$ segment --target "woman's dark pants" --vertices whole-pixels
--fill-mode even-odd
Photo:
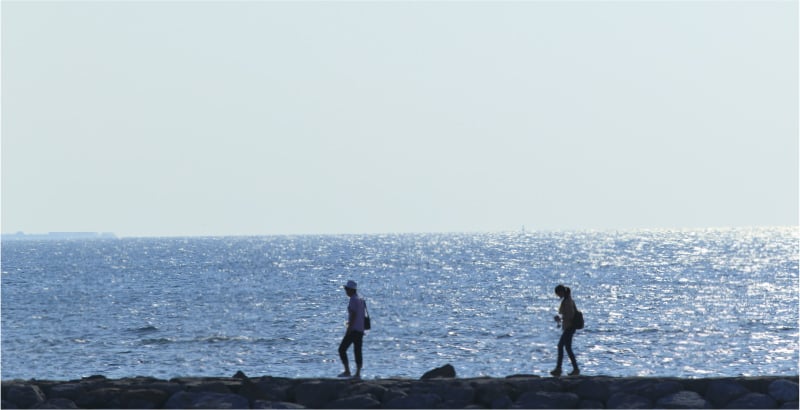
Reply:
[[[349,331],[343,338],[339,347],[339,354],[342,361],[347,367],[348,361],[347,350],[351,344],[354,344],[354,350],[356,363],[358,369],[362,368],[363,361],[362,356],[362,345],[364,333],[356,331]]]
[[[557,368],[561,368],[563,360],[564,353],[564,349],[566,349],[568,355],[574,370],[579,368],[576,361],[575,356],[572,349],[572,342],[576,329],[572,329],[564,330],[559,341],[558,346],[558,351]]]

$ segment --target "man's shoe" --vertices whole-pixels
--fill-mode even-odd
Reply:
[[[559,377],[562,373],[562,371],[560,367],[558,368],[556,368],[550,372],[551,375],[555,377]]]
[[[575,369],[567,375],[572,376],[579,376],[580,374],[580,373],[579,369]]]
[[[338,375],[337,377],[342,378],[350,378],[351,376],[350,372],[347,372],[347,371]]]

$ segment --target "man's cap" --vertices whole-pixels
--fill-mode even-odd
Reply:
[[[349,289],[357,290],[357,284],[355,281],[351,280],[349,280],[345,286],[344,284],[344,288]]]

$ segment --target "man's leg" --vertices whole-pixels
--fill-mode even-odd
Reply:
[[[350,376],[349,362],[347,354],[347,350],[352,343],[353,343],[352,332],[348,332],[343,338],[340,344],[338,351],[345,370],[340,376]]]
[[[360,373],[363,365],[362,349],[363,343],[363,338],[364,334],[361,332],[356,332],[351,332],[354,345],[354,350],[357,367],[356,377],[360,377]]]

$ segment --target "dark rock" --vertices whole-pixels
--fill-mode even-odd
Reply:
[[[250,379],[251,383],[244,383],[237,394],[247,397],[252,401],[259,400],[282,402],[289,402],[294,400],[289,393],[293,386],[286,379],[274,379],[269,377],[258,380]]]
[[[407,393],[399,389],[395,388],[389,388],[382,397],[382,402],[387,403],[393,400],[406,397],[409,395]]]
[[[46,397],[41,389],[37,385],[31,384],[22,384],[18,385],[12,385],[8,390],[7,397],[3,398],[23,408],[29,408],[45,401]]]
[[[126,378],[118,379],[118,381],[126,384],[137,385],[142,385],[157,382],[164,381],[154,377],[146,376],[137,376],[131,377]]]
[[[137,389],[144,389],[146,385],[159,382],[159,380],[149,377],[137,376],[139,377],[135,377],[116,379],[110,379],[105,381],[95,382],[81,382],[87,389],[92,390],[103,388],[119,388],[124,390]]]
[[[118,399],[124,390],[117,388],[104,387],[98,389],[92,390],[84,393],[75,400],[76,405],[81,408],[98,409],[113,408],[120,407]]]
[[[609,383],[609,396],[613,395],[617,393],[624,393],[633,394],[647,398],[654,401],[660,398],[680,391],[685,389],[683,385],[674,380],[654,379],[642,379],[636,378],[627,380],[614,380]]]
[[[377,400],[382,401],[384,396],[388,390],[386,387],[377,384],[364,382],[366,383],[357,383],[346,388],[339,393],[338,398],[344,398],[361,395],[368,394],[372,396]]]
[[[330,409],[372,409],[381,407],[381,403],[371,395],[367,394],[359,395],[346,398],[342,398],[329,403],[324,407]]]
[[[301,405],[289,402],[273,401],[258,400],[253,403],[251,408],[256,409],[301,409],[306,408]]]
[[[178,383],[174,383],[165,381],[153,381],[155,382],[150,382],[138,384],[134,387],[135,389],[150,390],[159,390],[165,393],[169,397],[178,392],[185,390],[185,386]]]
[[[645,397],[630,393],[619,392],[612,395],[608,400],[606,407],[610,409],[649,409],[653,407],[653,404],[651,400]]]
[[[1,400],[0,401],[0,408],[5,409],[17,409],[19,408],[16,404],[11,402],[4,399],[3,399]]]
[[[671,380],[661,381],[653,383],[645,387],[640,391],[635,393],[649,398],[654,401],[656,401],[660,398],[685,390],[681,383]]]
[[[238,394],[248,399],[251,403],[259,400],[266,401],[272,401],[273,397],[269,393],[263,389],[257,384],[253,383],[248,380],[239,390],[237,393]]]
[[[681,379],[680,381],[683,386],[683,390],[687,390],[696,392],[702,396],[706,396],[705,395],[709,386],[713,381],[717,381],[717,379],[690,379]]]
[[[749,393],[728,403],[724,408],[735,409],[758,409],[773,408],[777,407],[777,402],[771,397],[762,393]]]
[[[573,392],[583,399],[586,400],[591,400],[605,402],[610,396],[607,382],[593,379],[584,379],[586,380],[581,380],[573,390]]]
[[[567,409],[576,408],[580,401],[580,397],[573,393],[538,391],[531,391],[522,394],[517,400],[515,404],[523,408],[540,409]]]
[[[308,408],[323,408],[329,402],[338,398],[338,394],[343,386],[342,382],[334,381],[315,380],[302,383],[296,386],[294,390],[295,402]]]
[[[170,395],[164,391],[156,389],[135,389],[133,390],[125,391],[118,397],[118,406],[115,407],[130,409],[156,409],[162,407]]]
[[[501,408],[499,407],[495,407],[494,402],[497,399],[507,398],[513,402],[511,398],[511,392],[513,391],[513,387],[504,382],[486,381],[475,383],[475,401],[492,408]]]
[[[9,390],[11,386],[15,384],[13,381],[2,381],[0,384],[0,397],[7,397],[8,395],[8,390]]]
[[[537,407],[560,408],[706,408],[711,406],[733,408],[798,408],[798,384],[795,378],[776,376],[696,379],[628,377],[618,378],[604,376],[560,378],[527,377],[454,379],[455,369],[447,365],[427,373],[425,378],[434,380],[384,379],[365,381],[329,379],[292,379],[267,376],[250,378],[241,371],[230,377],[178,378],[166,381],[148,377],[110,379],[100,376],[71,381],[25,380],[2,381],[2,408],[218,408],[343,408],[392,408],[492,408]]]
[[[578,408],[583,409],[605,409],[604,405],[602,401],[594,400],[582,400],[579,404]]]
[[[187,392],[210,392],[222,394],[230,394],[234,391],[228,386],[232,386],[231,384],[219,381],[196,381],[185,384],[184,387]],[[237,386],[236,390],[239,390],[239,386]]]
[[[74,402],[86,392],[86,386],[82,383],[64,383],[54,385],[47,388],[45,392],[47,397],[52,398],[63,398],[68,399]]]
[[[511,379],[530,378],[541,378],[541,376],[532,374],[513,374],[515,375],[511,375],[504,377],[507,379]]]
[[[384,404],[383,408],[402,409],[431,409],[436,407],[442,401],[440,397],[434,394],[427,393],[429,394],[414,394],[390,400]]]
[[[489,403],[489,407],[493,409],[508,409],[513,406],[513,402],[508,395],[503,395],[495,398]]]
[[[246,381],[241,379],[216,377],[217,378],[208,377],[204,378],[200,377],[183,377],[181,378],[174,378],[169,381],[172,383],[176,383],[182,386],[182,390],[191,391],[200,391],[221,393],[225,394],[236,393]]]
[[[787,402],[782,405],[781,405],[780,409],[800,409],[800,403],[797,401],[793,401],[795,402]]]
[[[756,393],[769,394],[769,388],[770,384],[777,380],[781,378],[773,377],[743,377],[735,379],[751,392]]]
[[[798,383],[783,379],[779,379],[772,382],[769,386],[768,391],[770,396],[776,400],[782,402],[793,402],[798,401],[798,397],[800,390]]]
[[[473,406],[473,403],[467,401],[459,400],[447,400],[440,403],[436,408],[443,409],[461,409],[470,408],[470,406]],[[478,405],[474,405],[482,408],[484,407]]]
[[[609,385],[609,399],[619,393],[623,393],[635,395],[651,399],[641,392],[651,389],[654,382],[652,380],[644,379],[634,378],[632,379],[625,379],[613,380]]]
[[[165,403],[164,408],[171,409],[246,409],[250,408],[248,399],[235,394],[228,394],[212,392],[186,392],[182,391],[174,394]]]
[[[667,409],[698,409],[711,408],[710,404],[699,393],[692,391],[684,390],[663,397],[657,400],[655,407]]]
[[[731,401],[744,395],[750,392],[747,389],[737,382],[732,380],[716,380],[709,383],[705,396],[715,407],[719,408],[723,407]]]
[[[451,364],[446,364],[446,365],[429,371],[424,374],[421,378],[423,380],[435,378],[456,378],[456,373],[454,368]]]
[[[564,392],[566,379],[548,378],[544,379],[541,378],[537,379],[520,379],[515,381],[510,385],[513,389],[510,395],[515,401],[518,400],[521,395],[528,392]]]
[[[45,401],[31,408],[34,409],[78,409],[78,407],[72,400],[63,398],[53,398]]]
[[[451,401],[456,402],[465,402],[469,403],[473,402],[475,395],[474,389],[470,386],[462,383],[448,383],[444,384],[437,384],[429,385],[426,391],[416,391],[412,388],[412,393],[430,393],[435,394],[441,398],[445,402]]]

